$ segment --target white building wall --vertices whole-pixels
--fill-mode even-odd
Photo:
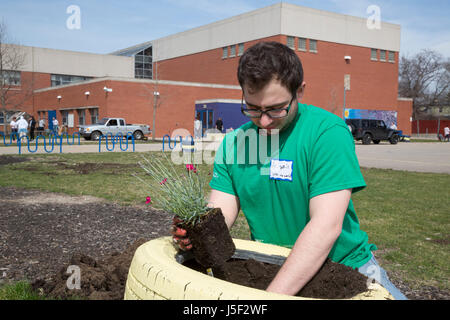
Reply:
[[[134,77],[134,57],[125,57],[110,55],[96,54],[43,48],[24,46],[9,45],[20,51],[24,58],[23,64],[18,69],[22,71],[83,76],[96,77],[103,77],[107,76],[116,77]],[[3,67],[8,68],[8,66]]]
[[[281,5],[281,33],[285,35],[301,37],[343,44],[372,48],[394,51],[400,52],[400,25],[382,22],[379,29],[372,28],[368,28],[367,23],[367,18],[362,18],[335,13],[283,3]]]
[[[279,3],[274,5],[213,23],[152,41],[154,60],[158,61],[196,53],[231,45],[281,34],[343,44],[395,51],[400,51],[400,26],[395,24],[381,22],[381,29],[368,29],[367,24],[367,18],[362,18],[345,15],[284,3]]]

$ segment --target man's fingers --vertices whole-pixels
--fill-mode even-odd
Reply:
[[[174,236],[181,237],[186,237],[187,233],[188,232],[184,229],[183,229],[175,226],[174,225],[172,229],[172,233]]]
[[[189,238],[186,238],[182,239],[174,236],[173,238],[173,242],[182,250],[184,251],[192,249],[192,245]]]

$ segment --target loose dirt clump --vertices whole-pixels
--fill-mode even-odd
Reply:
[[[148,240],[146,239],[138,239],[121,253],[115,252],[110,256],[103,260],[99,261],[83,253],[77,253],[72,256],[69,263],[63,266],[59,272],[49,281],[39,279],[32,283],[32,288],[37,291],[42,293],[48,297],[62,299],[77,298],[93,300],[119,300],[123,298],[129,268],[132,259],[137,248]],[[80,275],[79,289],[75,288],[76,281],[73,277],[73,266],[79,267]],[[68,268],[72,266],[72,269]]]

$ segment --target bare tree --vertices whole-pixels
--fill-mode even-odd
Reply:
[[[442,55],[434,51],[428,50],[423,50],[412,57],[403,56],[400,61],[399,72],[399,94],[404,97],[408,97],[413,99],[413,116],[417,119],[419,109],[423,110],[437,103],[444,103],[449,93],[450,85],[450,64],[449,59],[445,60]]]
[[[33,83],[26,83],[21,77],[20,71],[25,64],[26,54],[19,46],[9,43],[7,28],[4,21],[0,21],[0,111],[4,116],[3,132],[6,132],[6,116],[8,112],[17,110],[32,94]]]

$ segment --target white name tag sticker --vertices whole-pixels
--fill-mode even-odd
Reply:
[[[273,159],[271,160],[270,169],[270,179],[288,181],[292,181],[293,167],[293,161],[291,160],[285,160]]]

